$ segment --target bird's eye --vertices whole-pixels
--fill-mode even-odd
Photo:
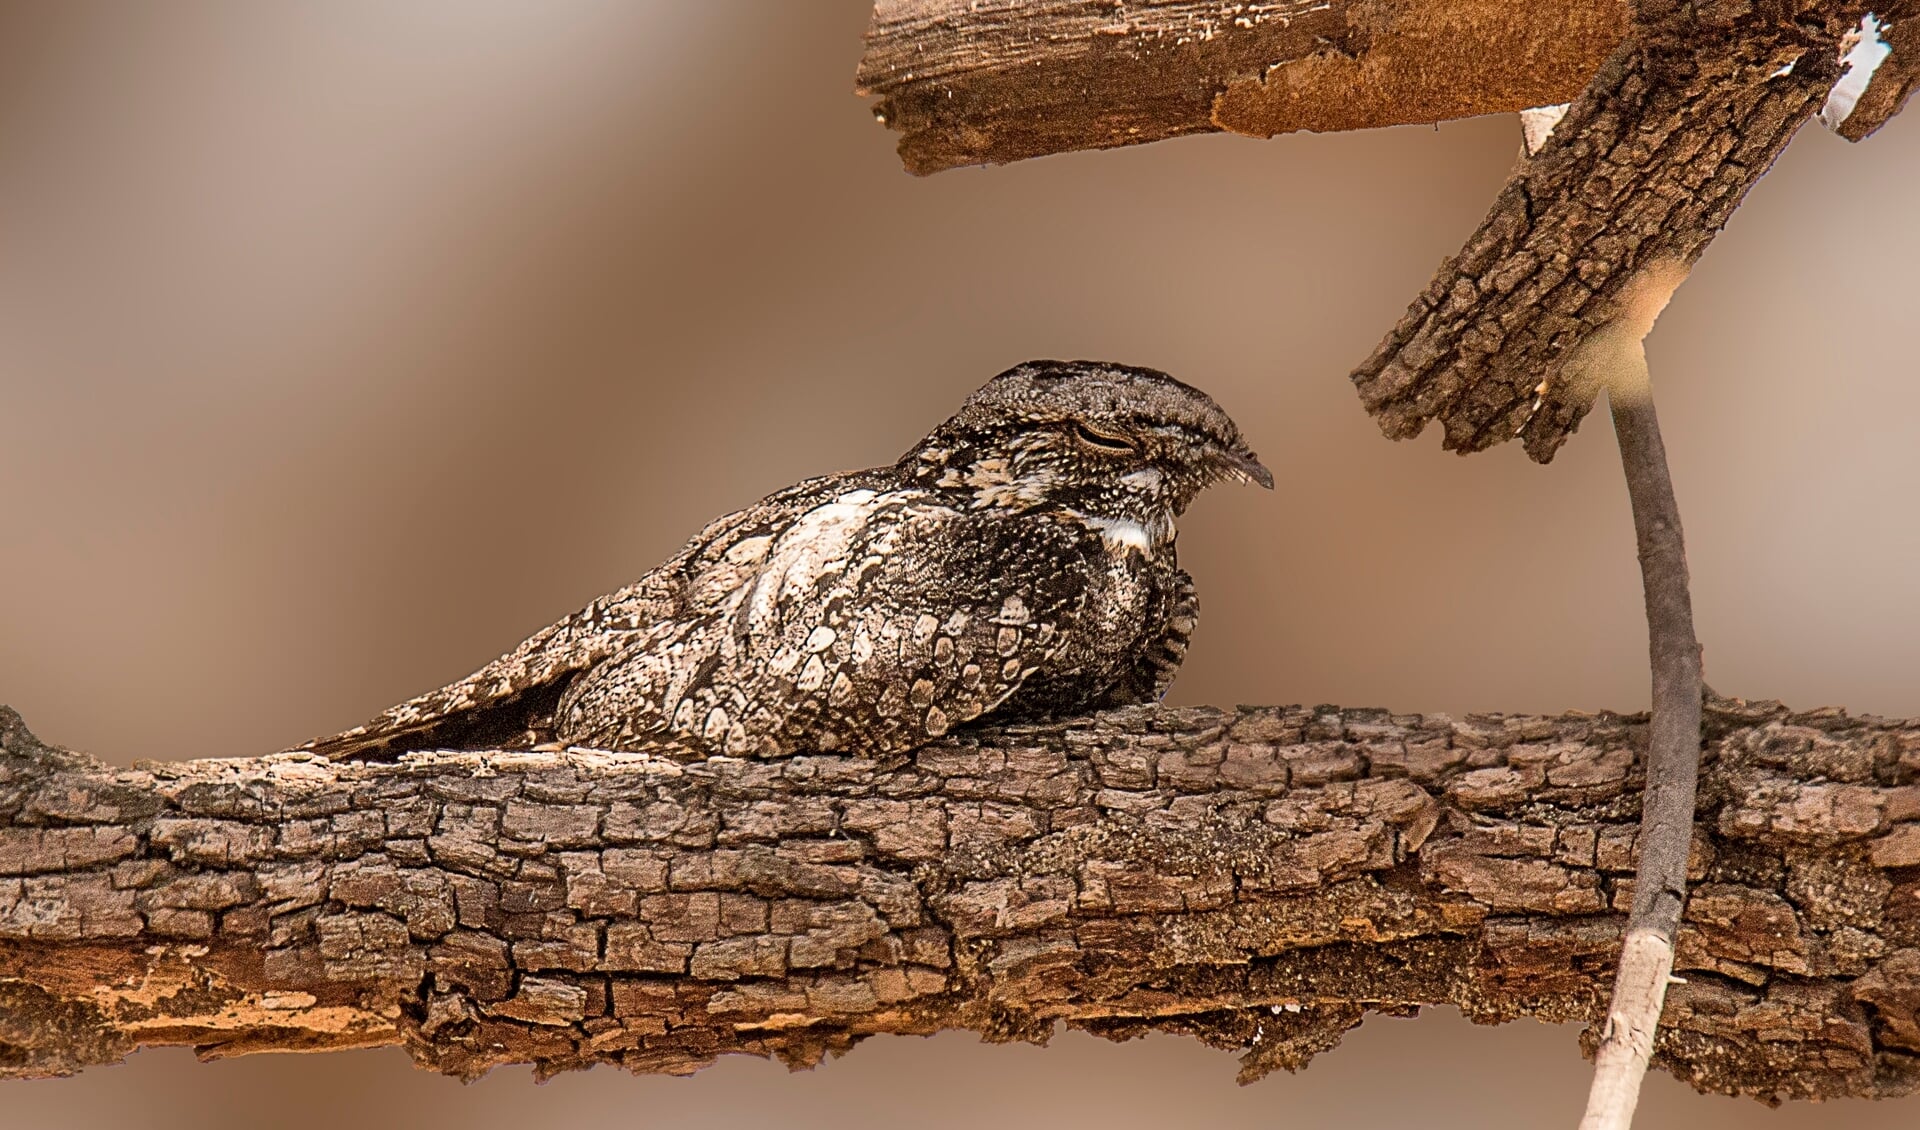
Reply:
[[[1087,446],[1100,451],[1118,454],[1123,453],[1136,453],[1139,449],[1137,443],[1128,436],[1097,430],[1083,423],[1076,422],[1071,425],[1075,437]]]

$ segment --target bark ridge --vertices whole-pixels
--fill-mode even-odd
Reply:
[[[337,764],[303,755],[113,768],[36,742],[12,712],[0,713],[0,1072],[21,1077],[71,1072],[150,1044],[193,1044],[206,1056],[403,1043],[421,1065],[472,1078],[499,1064],[531,1062],[544,1074],[606,1061],[644,1072],[688,1073],[727,1053],[759,1054],[806,1066],[871,1034],[969,1029],[995,1040],[1044,1040],[1059,1022],[1115,1038],[1171,1030],[1243,1052],[1243,1078],[1303,1065],[1366,1015],[1450,1002],[1478,1021],[1600,1017],[1630,890],[1645,718],[1609,714],[1467,717],[1295,707],[1113,711],[1084,721],[959,735],[890,762],[830,756],[692,762],[592,752],[414,753],[395,764]],[[1725,700],[1711,705],[1692,893],[1656,1061],[1703,1089],[1773,1098],[1905,1094],[1920,1075],[1920,725]]]

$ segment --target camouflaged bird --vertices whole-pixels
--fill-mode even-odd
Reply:
[[[810,750],[878,754],[909,750],[976,720],[1027,720],[1159,700],[1184,657],[1198,614],[1192,580],[1175,562],[1174,521],[1205,486],[1224,478],[1273,485],[1230,418],[1205,394],[1158,371],[1103,363],[1034,361],[998,375],[892,466],[810,479],[712,523],[672,558],[630,586],[600,598],[465,679],[390,709],[363,726],[300,748],[334,758],[381,757],[409,750],[577,746],[609,750],[670,749],[684,755],[779,756]]]

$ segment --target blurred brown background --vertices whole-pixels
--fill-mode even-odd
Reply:
[[[1604,413],[1546,469],[1508,448],[1469,460],[1379,438],[1344,379],[1481,215],[1517,152],[1512,119],[1270,141],[1208,137],[913,180],[851,89],[865,3],[659,4],[473,0],[0,4],[0,693],[43,737],[119,760],[252,754],[341,728],[467,670],[664,557],[705,520],[806,475],[891,460],[991,374],[1028,357],[1100,357],[1162,367],[1206,388],[1235,414],[1281,481],[1279,491],[1216,490],[1185,521],[1181,550],[1208,608],[1177,702],[1334,702],[1422,710],[1640,708],[1647,678],[1631,529]],[[1765,179],[1670,308],[1649,345],[1690,544],[1709,678],[1723,692],[1920,715],[1920,446],[1913,437],[1919,246],[1920,111],[1856,148],[1812,127]],[[1471,1027],[1443,1010],[1416,1021],[1373,1020],[1303,1074],[1236,1089],[1231,1057],[1166,1037],[1120,1046],[1065,1033],[1049,1049],[983,1046],[970,1036],[873,1041],[813,1074],[737,1059],[682,1081],[599,1070],[535,1089],[522,1071],[468,1086],[412,1070],[398,1050],[208,1064],[168,1049],[72,1080],[0,1086],[0,1127],[556,1126],[1302,1127],[1571,1125],[1586,1089],[1572,1029]],[[1650,1080],[1640,1126],[1912,1126],[1920,1101],[1775,1110],[1691,1093],[1662,1074]]]

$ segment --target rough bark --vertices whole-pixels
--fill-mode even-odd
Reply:
[[[397,764],[336,764],[299,756],[114,768],[38,744],[10,712],[0,713],[0,1068],[16,1077],[70,1072],[152,1044],[193,1044],[206,1056],[404,1043],[421,1065],[471,1077],[503,1063],[532,1062],[542,1074],[607,1060],[644,1072],[687,1072],[736,1051],[809,1065],[871,1033],[973,1029],[992,1039],[1044,1039],[1058,1021],[1116,1038],[1165,1029],[1245,1052],[1244,1076],[1302,1065],[1365,1015],[1451,1002],[1476,1020],[1594,1020],[1603,1012],[1631,882],[1645,718],[1612,714],[1451,718],[1323,708],[1123,710],[1080,722],[960,735],[890,764],[827,756],[692,763],[593,752],[416,754]],[[1778,1097],[1905,1094],[1920,1080],[1920,724],[1721,700],[1710,704],[1691,897],[1655,1060],[1704,1090]]]
[[[1365,405],[1392,438],[1416,436],[1431,419],[1442,423],[1447,448],[1469,453],[1518,436],[1535,459],[1547,462],[1592,406],[1601,383],[1577,364],[1583,346],[1619,318],[1635,277],[1659,261],[1692,265],[1796,132],[1820,108],[1838,73],[1839,43],[1861,15],[1858,8],[1803,13],[1781,4],[1771,17],[1732,3],[1716,7],[1645,2],[1628,37],[1599,70],[1538,154],[1521,161],[1480,226],[1353,377]]]
[[[860,93],[877,96],[875,115],[903,135],[898,148],[907,170],[922,175],[964,165],[1007,162],[1069,150],[1115,147],[1219,129],[1263,138],[1296,130],[1330,131],[1438,121],[1569,101],[1627,30],[1626,0],[1567,5],[1509,0],[1279,0],[1269,3],[1168,0],[1139,3],[1091,3],[1086,0],[882,0],[876,3],[857,80]]]
[[[1920,78],[1920,0],[1858,3],[1641,0],[1570,6],[1483,0],[1341,0],[1253,5],[1176,1],[1131,5],[884,0],[876,5],[858,86],[880,97],[875,113],[904,134],[899,151],[911,172],[1145,141],[1216,128],[1264,136],[1295,129],[1349,129],[1513,110],[1575,100],[1547,146],[1517,167],[1486,218],[1351,379],[1388,436],[1407,439],[1439,420],[1449,449],[1470,453],[1519,436],[1533,459],[1548,461],[1592,407],[1598,384],[1577,365],[1582,346],[1617,318],[1629,279],[1651,262],[1693,264],[1833,85],[1842,41],[1870,8],[1886,23],[1891,52],[1839,132],[1857,141],[1900,110]]]

